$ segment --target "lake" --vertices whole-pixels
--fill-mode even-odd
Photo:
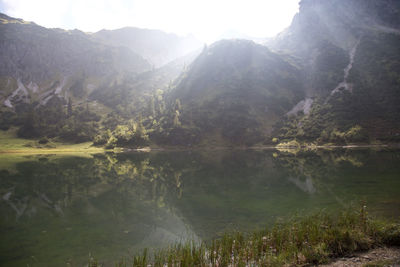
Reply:
[[[117,260],[134,254],[146,247],[158,248],[174,242],[190,239],[206,241],[226,231],[235,230],[251,231],[271,224],[278,219],[322,210],[337,211],[352,205],[359,207],[366,204],[368,212],[378,216],[393,218],[400,216],[400,150],[386,149],[337,149],[299,152],[270,150],[233,150],[156,152],[85,155],[0,155],[0,266],[82,266],[93,256],[106,266],[112,266]]]

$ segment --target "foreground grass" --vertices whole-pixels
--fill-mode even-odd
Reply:
[[[33,154],[56,153],[70,153],[74,152],[87,153],[97,153],[104,152],[104,149],[102,148],[92,146],[92,142],[89,142],[77,144],[70,144],[58,142],[53,142],[51,141],[45,144],[40,144],[38,140],[34,140],[19,138],[17,138],[15,133],[17,129],[11,129],[7,131],[0,131],[0,153],[18,153]]]
[[[393,266],[398,261],[394,260],[380,260],[372,262],[362,265],[364,266],[362,267],[378,267]]]
[[[271,228],[248,234],[238,232],[228,233],[219,238],[206,243],[188,242],[184,244],[176,244],[162,250],[155,250],[151,252],[147,249],[142,253],[129,260],[124,260],[114,265],[119,267],[126,266],[303,266],[311,264],[327,263],[333,258],[343,256],[354,252],[367,250],[382,245],[391,246],[400,245],[400,224],[385,222],[368,217],[363,207],[360,211],[349,210],[335,215],[330,215],[324,212],[305,217],[297,217],[284,222],[278,222]],[[92,267],[103,266],[93,258],[88,265]]]

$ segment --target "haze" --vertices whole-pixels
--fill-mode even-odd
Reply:
[[[84,1],[76,0],[34,0],[0,0],[0,11],[8,15],[25,19],[46,27],[70,29],[78,29],[88,32],[93,32],[103,29],[115,29],[128,26],[157,29],[182,35],[192,34],[200,40],[209,43],[223,37],[241,37],[246,36],[260,38],[271,37],[289,26],[294,15],[298,10],[298,0],[285,0],[281,1],[263,0],[204,0],[200,1],[190,0],[172,0],[168,1],[160,0],[88,0]]]

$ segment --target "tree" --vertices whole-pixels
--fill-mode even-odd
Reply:
[[[23,125],[21,127],[18,131],[17,135],[19,136],[17,137],[26,137],[24,138],[37,137],[39,134],[37,127],[38,129],[38,117],[34,108],[31,106],[28,112],[26,113]]]
[[[70,97],[68,100],[67,112],[67,116],[69,117],[71,116],[73,111],[72,106],[72,100]]]
[[[174,109],[180,111],[182,108],[181,103],[179,99],[177,99],[176,98],[175,103]]]
[[[179,118],[180,114],[178,109],[177,111],[176,109],[173,121],[173,125],[176,127],[181,125]]]
[[[150,100],[149,107],[149,112],[150,116],[155,117],[156,113],[155,108],[155,102],[154,95],[152,95]]]

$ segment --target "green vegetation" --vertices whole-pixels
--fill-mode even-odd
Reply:
[[[94,147],[92,142],[74,143],[70,143],[62,142],[55,140],[45,138],[35,139],[28,139],[20,138],[16,137],[18,129],[16,128],[11,128],[7,131],[0,131],[0,153],[24,153],[28,154],[55,153],[95,153],[104,152],[104,148]]]
[[[113,132],[109,131],[109,130],[95,137],[94,142],[95,145],[105,145],[106,148],[125,147],[142,147],[148,144],[149,139],[145,129],[140,121],[138,124],[131,120],[128,125],[118,125]]]
[[[20,127],[17,133],[18,137],[25,138],[32,138],[49,137],[47,138],[59,137],[66,141],[77,143],[90,141],[98,128],[98,122],[100,118],[98,115],[90,111],[89,105],[83,106],[82,105],[75,107],[72,104],[70,99],[66,108],[64,101],[57,98],[52,98],[47,105],[35,108],[36,104],[22,104],[17,107],[16,122],[13,124]],[[11,126],[13,125],[9,125],[6,129]]]
[[[280,143],[275,147],[280,148],[288,148],[299,149],[301,147],[300,143],[295,140],[292,140],[292,141]]]
[[[392,266],[396,266],[393,264],[400,263],[399,260],[395,260],[393,259],[391,260],[387,259],[385,260],[380,260],[371,262],[363,265],[362,267],[381,267]]]
[[[304,217],[295,217],[286,221],[277,221],[273,227],[247,234],[239,232],[225,233],[221,237],[208,242],[190,242],[172,245],[164,249],[156,250],[151,254],[147,248],[142,254],[133,257],[131,261],[127,260],[120,262],[116,266],[213,266],[246,266],[250,265],[265,266],[281,266],[286,265],[303,266],[307,264],[319,264],[329,262],[332,258],[347,255],[359,251],[364,251],[380,245],[395,246],[400,244],[400,223],[385,222],[369,217],[364,206],[360,211],[347,210],[339,214],[330,214],[323,212]],[[88,266],[102,266],[92,259]]]
[[[324,144],[331,143],[339,145],[358,143],[370,143],[370,137],[366,129],[358,124],[354,124],[352,120],[346,121],[344,116],[339,115],[338,111],[334,109],[334,105],[329,104],[323,105],[322,103],[322,99],[317,99],[314,103],[310,112],[308,115],[300,114],[296,116],[290,116],[279,122],[275,125],[277,130],[273,134],[282,142],[286,142],[295,139],[303,143],[309,143],[314,142],[320,144]],[[348,109],[346,112],[350,112]]]

